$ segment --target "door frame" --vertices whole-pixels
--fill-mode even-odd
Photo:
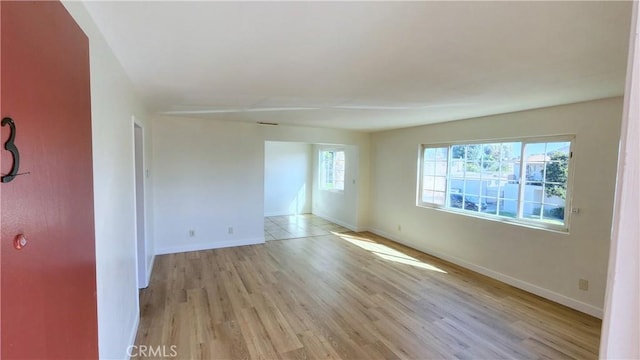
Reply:
[[[134,116],[132,118],[133,167],[134,210],[136,262],[136,277],[138,288],[140,289],[148,287],[150,277],[149,264],[147,262],[149,249],[148,234],[146,223],[147,216],[146,201],[146,179],[147,173],[145,165],[145,150],[144,127],[143,123]]]

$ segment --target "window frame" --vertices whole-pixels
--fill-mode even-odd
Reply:
[[[459,141],[420,144],[418,148],[418,161],[416,201],[416,207],[428,208],[457,214],[533,228],[569,234],[570,228],[573,198],[574,161],[575,163],[574,149],[576,137],[575,134],[540,136]],[[451,188],[452,150],[453,146],[480,145],[503,143],[521,142],[519,170],[520,177],[518,181],[517,213],[515,218],[497,214],[485,213],[478,211],[470,211],[462,208],[450,207]],[[523,218],[523,207],[525,202],[526,168],[528,162],[524,160],[527,144],[546,143],[552,142],[569,142],[569,157],[567,173],[564,218],[564,224],[555,224],[533,219]],[[426,148],[447,148],[447,163],[445,189],[445,200],[443,204],[422,201],[425,161],[424,157]],[[478,196],[479,201],[482,196]]]
[[[337,147],[335,148],[325,148],[319,149],[318,154],[318,186],[319,190],[324,191],[330,192],[343,193],[345,188],[346,182],[346,152],[345,148]],[[335,153],[339,153],[337,152],[342,152],[344,157],[344,164],[342,184],[342,189],[335,188],[335,166],[336,160]],[[326,175],[326,171],[323,158],[323,153],[330,153],[328,152],[334,153],[333,158],[332,164],[333,170],[333,181],[334,187],[327,187]]]

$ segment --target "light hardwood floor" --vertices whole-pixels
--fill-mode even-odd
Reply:
[[[593,359],[597,357],[601,324],[599,320],[369,233],[338,232],[344,229],[309,216],[288,218],[296,229],[310,229],[312,225],[335,233],[284,240],[268,241],[267,244],[158,256],[149,288],[141,292],[142,316],[136,343],[154,348],[174,346],[179,359],[451,359],[534,359]],[[281,225],[289,226],[280,218]]]

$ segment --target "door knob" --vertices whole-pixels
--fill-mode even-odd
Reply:
[[[14,240],[14,248],[18,250],[20,250],[26,246],[27,244],[27,240],[24,234],[20,234],[16,236]]]

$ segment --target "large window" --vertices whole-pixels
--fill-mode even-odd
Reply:
[[[319,152],[319,157],[320,189],[325,190],[331,190],[342,191],[344,190],[345,168],[345,154],[344,150],[323,150]]]
[[[552,138],[541,138],[513,141],[499,141],[484,143],[422,145],[419,178],[418,205],[448,209],[464,213],[512,221],[545,228],[567,231],[568,227],[567,219],[570,193],[569,182],[572,137],[565,136]]]

